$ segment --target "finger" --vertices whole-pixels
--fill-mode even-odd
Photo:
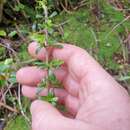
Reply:
[[[67,109],[68,113],[69,111],[71,115],[72,114],[74,117],[76,115],[79,109],[79,99],[70,95],[68,95],[65,100],[65,105]]]
[[[21,69],[17,72],[16,76],[17,80],[19,83],[33,86],[37,85],[47,74],[47,72],[36,67],[25,67]]]
[[[37,100],[33,102],[31,106],[32,122],[32,129],[35,130],[39,130],[48,129],[48,128],[50,124],[50,121],[52,126],[53,122],[58,123],[60,122],[57,122],[57,119],[60,119],[62,116],[60,112],[50,104],[46,102],[38,100]],[[56,122],[54,121],[56,120]],[[54,128],[55,130],[55,127]]]
[[[36,99],[37,97],[37,88],[35,87],[23,85],[22,87],[22,91],[23,95],[31,99]],[[66,98],[68,94],[64,89],[60,88],[54,88],[53,91],[55,96],[58,97],[58,102],[62,104],[64,104]],[[42,96],[47,96],[48,92],[48,89],[46,88],[42,90],[39,95]]]
[[[64,89],[58,88],[54,88],[53,91],[56,97],[58,97],[58,102],[61,104],[65,104],[68,111],[69,112],[74,115],[77,113],[79,105],[79,101],[78,98],[72,97],[74,96],[68,95],[68,94]],[[37,90],[37,88],[35,87],[27,86],[23,85],[22,87],[22,91],[23,95],[32,99],[36,99],[37,95],[36,96]],[[46,87],[45,90],[44,88],[42,92],[41,90],[40,96],[47,96],[48,92],[48,90]]]
[[[41,81],[47,74],[47,72],[43,70],[38,68],[39,67],[25,67],[21,69],[17,72],[17,75],[16,73],[17,80],[18,82],[25,85],[36,86],[40,81],[41,83]],[[65,77],[67,72],[66,71],[64,68],[60,68],[54,71],[54,72],[58,80],[60,80],[62,83],[62,81]]]
[[[63,49],[54,49],[53,52],[53,57],[59,59],[64,60],[64,61],[68,66],[68,70],[72,77],[78,81],[84,77],[88,74],[99,73],[101,68],[101,67],[88,53],[84,50],[78,47],[72,45],[64,44],[63,45]]]
[[[100,65],[84,50],[80,48],[73,45],[66,44],[62,44],[63,46],[63,48],[61,49],[56,48],[54,50],[53,48],[52,55],[54,58],[64,60],[64,61],[68,66],[69,72],[72,76],[74,79],[78,80],[82,79],[85,75],[90,74],[96,73],[96,74],[100,72],[102,69]],[[31,43],[28,47],[33,49],[29,49],[29,53],[33,56],[34,55],[36,56],[35,57],[39,59],[40,58],[40,54],[36,55],[35,54],[34,52],[36,51],[37,47],[37,43]],[[43,51],[42,49],[40,53],[45,54],[44,49]],[[98,77],[95,75],[94,75],[94,76]]]
[[[90,123],[83,123],[85,122],[77,119],[75,121],[74,119],[66,118],[55,108],[50,104],[46,102],[38,100],[37,100],[33,102],[31,106],[32,122],[32,130],[102,130],[104,129],[93,125]]]
[[[55,71],[53,71],[57,79],[61,82],[65,79],[68,73],[67,68],[64,66],[63,66],[59,68],[54,70]]]
[[[73,96],[78,97],[80,87],[79,83],[75,80],[69,75],[67,76],[66,77],[63,83],[65,88],[69,94]]]
[[[28,51],[31,55],[32,57],[40,60],[44,60],[45,58],[46,53],[45,48],[41,48],[41,49],[38,53],[37,55],[36,51],[38,47],[38,44],[36,42],[32,42],[28,47]]]
[[[42,114],[45,114],[46,116],[46,112],[52,113],[47,116],[49,116],[53,115],[58,116],[62,115],[50,104],[46,102],[38,100],[37,100],[33,102],[31,106],[31,107],[30,111],[31,109],[32,119],[34,116],[34,118],[38,117],[38,114],[42,112]],[[49,108],[51,109],[48,109]]]

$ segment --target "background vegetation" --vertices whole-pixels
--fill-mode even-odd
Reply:
[[[21,89],[20,85],[16,82],[15,73],[19,68],[24,66],[31,65],[33,60],[30,57],[27,52],[27,47],[29,43],[33,40],[39,41],[44,41],[44,32],[46,27],[44,13],[43,9],[40,3],[48,2],[47,4],[50,22],[48,24],[49,33],[50,37],[50,43],[57,42],[66,42],[69,44],[74,44],[83,48],[91,54],[97,61],[101,63],[104,68],[119,82],[129,91],[130,79],[130,2],[127,0],[46,0],[48,1],[42,0],[0,0],[0,129],[6,122],[6,126],[5,130],[12,130],[19,129],[25,130],[29,129],[29,117],[30,119],[29,109],[30,101],[21,95]]]

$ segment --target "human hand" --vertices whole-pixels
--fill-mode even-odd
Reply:
[[[54,91],[55,95],[59,98],[59,102],[64,104],[71,116],[72,114],[74,118],[71,118],[64,116],[55,108],[50,104],[46,102],[38,100],[34,101],[31,106],[32,120],[32,129],[35,130],[130,130],[130,100],[129,96],[123,87],[118,84],[94,59],[84,50],[78,47],[71,45],[63,44],[64,48],[62,49],[55,49],[51,51],[53,58],[64,60],[65,64],[63,67],[55,71],[56,77],[64,84],[64,89],[60,88],[55,88]],[[36,87],[39,82],[46,76],[46,71],[35,67],[26,67],[21,69],[17,73],[17,80],[23,85],[22,89],[23,95],[24,95],[30,98],[36,98]],[[29,52],[33,57],[41,60],[45,60],[45,52],[43,48],[37,56],[36,53],[37,43],[31,43],[28,48]],[[48,94],[46,88],[40,95],[44,95]]]

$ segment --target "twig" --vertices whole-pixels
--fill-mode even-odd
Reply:
[[[71,12],[67,10],[64,6],[62,2],[60,2],[61,6],[64,10],[66,12],[69,14],[71,14]]]
[[[67,9],[68,5],[68,0],[65,0],[65,6]]]
[[[63,36],[64,34],[64,30],[62,26],[61,25],[58,29],[60,34]]]
[[[1,43],[0,42],[0,46],[4,47],[5,48],[6,48],[14,53],[16,53],[13,49],[8,46]]]
[[[20,91],[21,93],[20,89],[20,87],[21,89],[20,84],[18,84],[18,102],[21,113],[25,119],[30,125],[31,123],[31,122],[29,118],[25,115],[22,105],[21,100],[21,96]]]
[[[20,64],[20,61],[16,51],[12,48],[11,47],[10,45],[14,43],[10,40],[1,38],[0,39],[0,46],[4,47],[4,48],[8,49],[9,52],[10,50],[15,57],[17,64]],[[10,57],[11,57],[11,56],[10,55]]]
[[[43,6],[44,10],[45,18],[45,22],[47,25],[48,19],[48,10],[46,6],[45,5]],[[45,29],[45,37],[46,35],[45,45],[47,48],[48,44],[48,31],[46,27]]]
[[[21,11],[23,15],[25,18],[25,19],[29,25],[29,22],[27,18],[27,16],[24,10]],[[20,0],[16,0],[17,4],[20,4]]]
[[[17,24],[15,24],[16,29],[20,38],[25,42],[27,42],[27,41],[21,33],[19,28]]]
[[[13,87],[11,83],[8,88],[7,86],[7,88],[5,92],[4,92],[2,96],[2,100],[4,100],[6,96],[6,95],[10,89],[14,87],[14,85]]]
[[[46,47],[48,46],[48,31],[46,27],[45,32],[46,39],[45,42],[44,46],[45,44],[45,52],[46,50],[45,54],[46,60],[45,60],[48,65],[49,61],[49,55],[48,51]],[[45,22],[47,25],[48,19],[48,10],[46,5],[43,6],[45,17]],[[47,72],[46,78],[48,79],[49,71],[48,69]],[[49,90],[48,91],[49,93]]]
[[[5,4],[4,0],[3,1],[1,0],[0,3],[0,23],[2,20],[3,12],[4,2]]]
[[[28,60],[21,62],[22,67],[24,65],[26,65],[32,63],[36,61],[36,59],[30,59],[32,60]]]
[[[15,109],[7,105],[2,102],[0,102],[0,108],[2,106],[7,109],[13,112],[18,113],[18,110]]]
[[[128,61],[128,54],[123,43],[122,39],[119,37],[120,43],[122,50],[122,54],[125,62]]]
[[[62,26],[70,22],[70,20],[67,20],[57,25],[54,25],[54,27],[57,27]]]
[[[98,47],[98,40],[96,35],[94,31],[91,29],[91,32],[93,36],[97,47]]]
[[[129,19],[130,17],[130,15],[128,16],[123,20],[112,28],[112,29],[105,37],[106,40],[110,34],[119,26]]]
[[[17,55],[17,52],[11,48],[10,43],[11,45],[11,41],[9,40],[7,40],[0,38],[0,46],[1,46],[7,49],[12,52],[14,56],[15,56],[18,63],[19,63],[19,59]]]
[[[77,6],[72,9],[77,10],[79,8],[84,6],[88,4],[87,3],[86,0],[84,0],[80,2],[79,1],[78,6]]]

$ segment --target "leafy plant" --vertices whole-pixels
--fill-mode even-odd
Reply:
[[[50,92],[50,86],[57,87],[61,84],[60,83],[57,79],[54,73],[54,70],[60,67],[64,62],[60,60],[54,59],[49,60],[49,56],[47,48],[50,47],[54,48],[55,47],[61,48],[61,45],[58,45],[53,42],[50,42],[50,36],[48,35],[52,35],[53,29],[52,30],[53,25],[51,20],[48,15],[47,0],[37,0],[36,5],[37,5],[36,8],[38,11],[39,9],[44,11],[45,18],[45,22],[42,24],[40,24],[40,28],[44,29],[44,33],[42,34],[37,33],[33,33],[30,38],[34,41],[36,41],[39,45],[39,46],[36,51],[36,53],[40,53],[39,52],[43,46],[45,48],[46,56],[45,62],[42,62],[38,61],[34,63],[37,66],[42,69],[46,69],[47,71],[47,76],[38,84],[37,95],[41,100],[41,98],[41,97],[39,97],[41,91],[45,88],[49,89],[48,90],[48,95],[43,97],[42,97],[42,100],[43,99],[53,104],[54,105],[56,105],[57,98],[55,96],[53,91]]]

